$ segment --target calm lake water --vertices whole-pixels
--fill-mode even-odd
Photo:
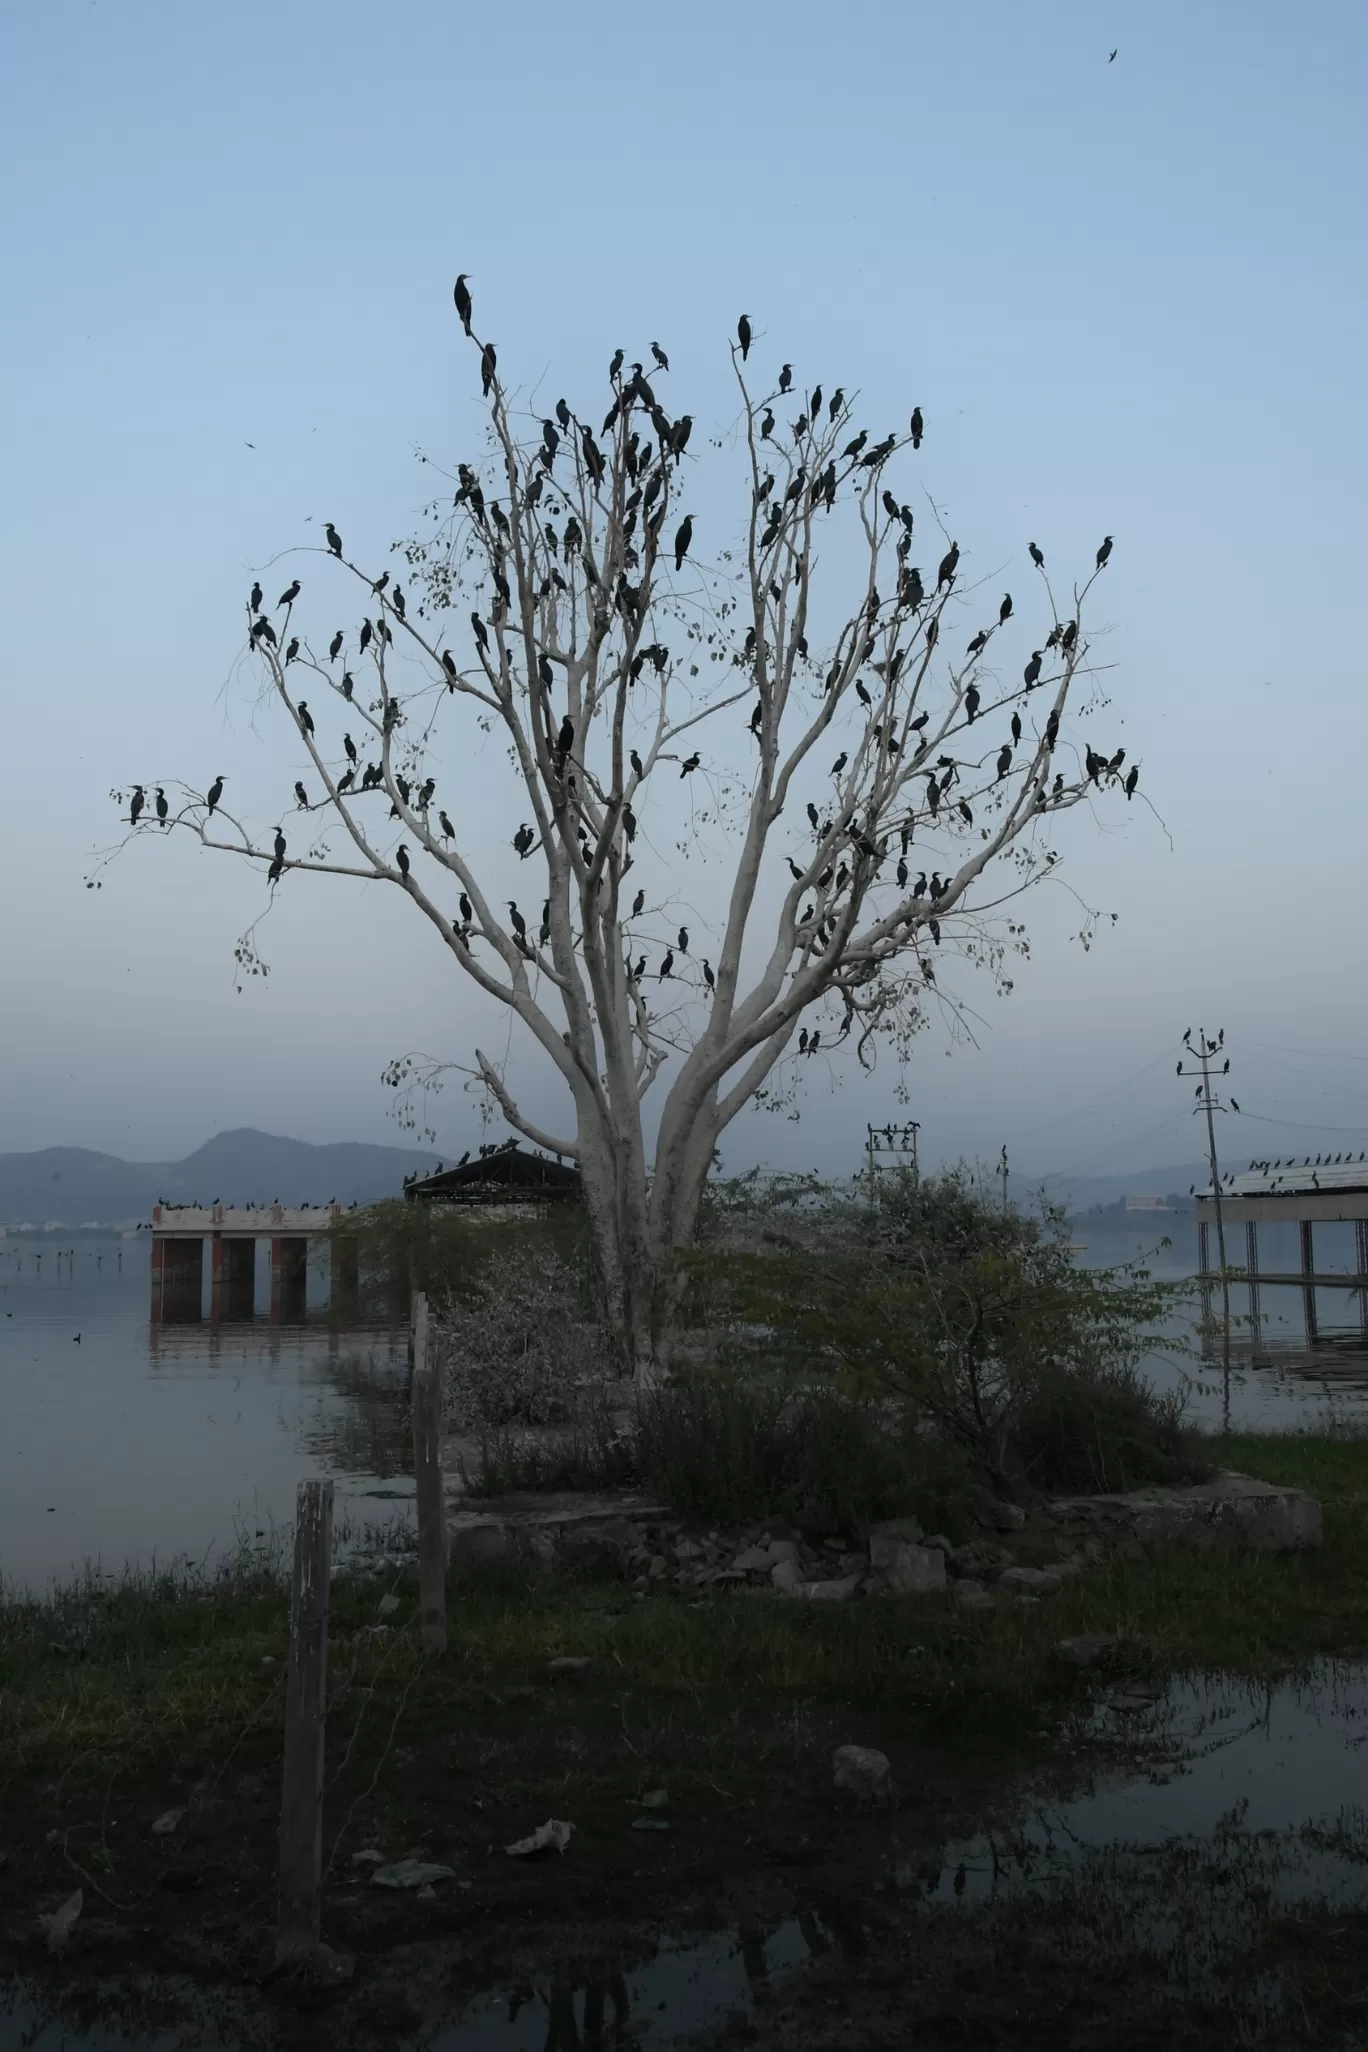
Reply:
[[[314,1474],[333,1477],[341,1551],[347,1524],[381,1524],[406,1509],[412,1490],[406,1409],[406,1335],[399,1327],[339,1328],[328,1323],[326,1247],[314,1249],[303,1323],[272,1327],[265,1316],[265,1262],[258,1261],[258,1314],[250,1323],[153,1326],[150,1322],[149,1234],[131,1238],[3,1239],[0,1249],[0,1577],[37,1592],[90,1562],[114,1574],[128,1561],[209,1560],[234,1546],[235,1533],[291,1523],[298,1480]],[[1306,1347],[1298,1291],[1266,1289],[1259,1359],[1251,1362],[1248,1336],[1238,1335],[1228,1388],[1220,1368],[1156,1357],[1150,1369],[1157,1384],[1190,1378],[1192,1415],[1205,1422],[1279,1429],[1368,1416],[1368,1353],[1357,1343],[1357,1303],[1348,1293],[1320,1292],[1320,1346]],[[1098,1233],[1079,1226],[1080,1261],[1103,1266],[1145,1254],[1164,1230]],[[1193,1268],[1192,1226],[1180,1219],[1168,1227],[1176,1244],[1152,1260],[1156,1274],[1185,1275]],[[1273,1247],[1262,1256],[1267,1269],[1295,1266],[1293,1251]],[[1328,1235],[1317,1266],[1342,1265]],[[1235,1290],[1232,1310],[1244,1312],[1243,1291]]]

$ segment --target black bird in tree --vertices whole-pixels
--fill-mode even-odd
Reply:
[[[278,608],[289,608],[298,596],[301,589],[300,581],[296,578],[278,600]]]
[[[485,344],[482,352],[481,363],[482,393],[487,398],[493,384],[497,366],[495,346],[492,342]]]
[[[212,815],[221,798],[223,787],[226,780],[220,773],[215,779],[208,791],[206,801],[208,814]]]
[[[1113,539],[1112,535],[1106,535],[1096,554],[1096,567],[1100,570],[1108,562],[1113,546]]]
[[[767,439],[772,435],[775,423],[775,417],[772,411],[768,407],[761,422],[760,431],[761,439]]]
[[[847,751],[842,751],[834,763],[830,774],[834,777],[839,776],[847,764],[848,756]]]
[[[965,692],[965,704],[968,723],[972,724],[976,716],[980,701],[980,694],[976,686],[971,684]]]
[[[156,787],[156,796],[155,809],[158,820],[164,822],[168,815],[169,806],[162,787]]]
[[[401,844],[396,852],[396,864],[406,885],[409,881],[410,859],[406,847]]]
[[[331,662],[336,660],[343,646],[344,636],[342,630],[337,630],[329,645],[329,658]]]
[[[749,318],[744,313],[738,320],[737,335],[743,360],[747,358],[752,338],[752,333]]]
[[[472,611],[470,617],[473,632],[478,645],[481,650],[487,652],[489,647],[488,633],[484,623],[478,612]]]
[[[446,812],[443,808],[439,813],[439,823],[444,839],[451,839],[455,838],[455,829]]]
[[[693,416],[685,414],[675,424],[671,440],[671,450],[677,456],[683,455],[692,431]]]
[[[472,335],[471,323],[473,310],[471,296],[467,283],[467,274],[458,274],[453,291],[455,307],[467,338]]]
[[[675,562],[677,572],[682,571],[683,565],[691,546],[693,531],[693,522],[692,515],[686,515],[677,532],[675,539]]]
[[[668,357],[657,341],[652,341],[650,345],[654,361],[662,369],[668,372],[670,367]]]
[[[251,632],[253,640],[264,640],[272,646],[277,646],[277,638],[269,621],[263,615],[254,622]]]
[[[519,911],[514,901],[509,901],[510,921],[516,935],[521,941],[526,939],[526,929],[524,917]]]
[[[390,581],[390,574],[387,570],[371,586],[373,593],[378,596],[383,593]]]
[[[459,907],[463,924],[468,925],[473,924],[473,909],[466,893],[462,891],[459,896]]]
[[[566,760],[573,745],[575,729],[568,714],[563,717],[558,735],[556,748],[558,772],[563,773]]]
[[[666,980],[671,977],[674,961],[674,955],[672,950],[668,950],[661,964],[659,975],[659,980]]]
[[[856,678],[854,684],[855,693],[860,702],[867,707],[872,704],[872,697],[860,678]]]
[[[707,989],[712,993],[715,989],[715,980],[714,973],[707,958],[703,958],[702,963],[703,980]]]
[[[1038,568],[1044,568],[1044,558],[1043,553],[1034,541],[1028,544],[1029,553],[1034,564]]]
[[[861,430],[842,451],[844,458],[853,460],[858,457],[868,441],[868,430]]]
[[[629,760],[631,768],[639,780],[644,774],[644,766],[637,750],[633,747],[629,752]]]
[[[297,710],[297,719],[303,731],[312,736],[315,730],[313,721],[305,700],[300,699]]]
[[[1065,627],[1060,640],[1060,646],[1066,653],[1072,651],[1077,639],[1078,625],[1077,620],[1071,620]]]
[[[307,809],[309,804],[307,792],[301,780],[295,782],[294,791],[300,809]]]
[[[914,451],[920,448],[924,430],[922,411],[919,406],[913,409],[910,421],[910,430]]]
[[[643,978],[646,967],[646,958],[643,953],[639,958],[635,966],[628,971],[630,980],[639,983]]]
[[[357,749],[349,733],[344,733],[343,739],[344,751],[350,763],[354,766],[358,759]]]
[[[782,365],[778,383],[778,389],[781,394],[787,394],[791,387],[792,381],[792,368],[791,364],[786,363]]]
[[[1039,681],[1043,657],[1043,651],[1034,651],[1023,672],[1023,681],[1026,689],[1033,688]]]
[[[145,806],[146,800],[144,787],[137,785],[134,789],[130,803],[130,825],[136,825]]]
[[[812,802],[808,802],[806,809],[813,831],[817,830],[819,823],[819,817],[817,809]],[[801,874],[795,870],[795,875]]]
[[[401,588],[396,584],[390,601],[396,614],[402,621],[405,617],[406,607]]]
[[[342,554],[342,541],[333,523],[329,520],[325,527],[325,533],[329,549],[334,555],[340,558]]]
[[[1013,604],[1011,594],[1009,593],[1004,596],[1000,606],[999,617],[999,625],[1005,624],[1012,614]]]
[[[686,927],[681,926],[679,930],[677,943],[680,954],[688,954],[688,932]]]
[[[966,653],[970,655],[978,655],[986,646],[989,638],[986,630],[981,630],[971,641],[967,646]]]
[[[1138,765],[1132,767],[1125,780],[1123,787],[1128,800],[1132,799],[1135,790],[1138,784]]]
[[[286,839],[282,829],[278,827],[275,834],[273,848],[276,858],[283,858],[286,851]]]
[[[637,892],[633,902],[632,911],[632,917],[639,917],[644,909],[646,892],[642,889]]]
[[[249,610],[254,614],[259,613],[261,607],[263,595],[261,584],[258,580],[253,585],[249,598]]]
[[[692,753],[684,762],[681,767],[681,778],[687,776],[699,767],[701,759],[699,753]]]
[[[938,571],[937,589],[953,581],[959,558],[958,543],[952,543],[951,548],[942,559]]]
[[[1022,730],[1022,724],[1019,713],[1014,711],[1011,720],[1011,727],[1013,746],[1020,742]]]
[[[355,767],[348,769],[338,781],[336,788],[339,794],[349,791],[353,786],[355,779]]]
[[[1004,745],[999,754],[997,764],[997,780],[1002,781],[1011,765],[1012,755],[1012,750],[1010,746]]]
[[[353,696],[354,685],[350,673],[344,673],[340,688],[343,696],[350,702]]]
[[[364,618],[359,637],[359,653],[364,654],[373,637],[373,629],[369,618]]]
[[[274,886],[280,879],[283,873],[284,859],[282,854],[277,854],[270,865],[267,874],[268,883]]]
[[[298,657],[300,645],[299,637],[295,636],[290,639],[285,652],[285,662],[287,666]]]
[[[615,381],[620,373],[624,361],[625,351],[619,347],[615,352],[610,364],[609,371],[610,381]]]

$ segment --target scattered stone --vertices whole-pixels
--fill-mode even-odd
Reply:
[[[667,1788],[659,1788],[648,1792],[639,1799],[639,1807],[644,1810],[655,1810],[662,1809],[668,1806],[669,1797]]]
[[[1038,1597],[1057,1594],[1062,1586],[1061,1577],[1053,1571],[1025,1566],[1014,1566],[1004,1570],[998,1577],[998,1586],[1009,1591],[1014,1591],[1023,1596]]]
[[[916,1517],[905,1516],[879,1522],[870,1528],[871,1543],[875,1538],[917,1543],[923,1541],[923,1529]]]
[[[528,1857],[544,1851],[553,1849],[562,1854],[570,1842],[574,1827],[569,1821],[550,1819],[528,1836],[505,1847],[506,1854],[517,1857]]]
[[[371,1876],[372,1884],[396,1890],[419,1890],[438,1879],[455,1879],[455,1870],[443,1864],[408,1859],[389,1865],[376,1867]]]
[[[669,1569],[667,1561],[663,1555],[657,1554],[650,1560],[649,1573],[650,1577],[655,1580],[664,1580],[668,1575]]]
[[[1022,1507],[1003,1498],[984,1493],[976,1499],[975,1508],[979,1523],[985,1528],[1006,1533],[1020,1531],[1026,1522],[1026,1513]]]
[[[1104,1661],[1118,1649],[1120,1641],[1117,1635],[1103,1632],[1090,1632],[1057,1641],[1054,1648],[1057,1657],[1078,1668],[1087,1668]]]
[[[378,1606],[378,1612],[380,1616],[385,1617],[391,1616],[400,1609],[400,1598],[392,1592],[388,1592],[381,1597]]]
[[[936,1533],[925,1537],[921,1542],[926,1548],[938,1550],[948,1556],[954,1552],[953,1542],[944,1534]]]
[[[797,1562],[799,1550],[795,1542],[786,1538],[775,1538],[770,1541],[767,1548],[767,1559],[774,1566],[783,1561]]]
[[[668,1820],[660,1817],[640,1816],[633,1821],[632,1829],[638,1831],[666,1832],[671,1828]]]
[[[592,1664],[589,1656],[560,1656],[549,1660],[547,1667],[548,1676],[553,1679],[575,1677],[580,1677],[588,1671]]]
[[[183,1807],[166,1811],[156,1818],[150,1826],[153,1835],[168,1836],[174,1833],[184,1813]]]
[[[735,1569],[742,1572],[761,1571],[767,1572],[773,1564],[772,1558],[768,1547],[756,1544],[748,1547],[736,1557],[733,1563]]]
[[[890,1795],[892,1787],[890,1762],[885,1754],[875,1749],[849,1744],[834,1749],[833,1757],[833,1779],[835,1788],[851,1794],[864,1801],[881,1799]]]
[[[845,1602],[854,1596],[861,1578],[854,1573],[838,1579],[812,1581],[803,1585],[803,1592],[809,1600]]]
[[[79,1889],[52,1913],[39,1913],[36,1920],[40,1929],[46,1933],[48,1951],[51,1955],[61,1952],[68,1942],[72,1928],[79,1917],[83,1906],[83,1890]]]
[[[871,1563],[886,1575],[890,1589],[897,1594],[921,1594],[944,1590],[946,1583],[945,1556],[937,1550],[890,1538],[871,1538]]]
[[[359,1850],[351,1855],[352,1865],[383,1865],[385,1857],[381,1851],[373,1848]]]
[[[1277,1486],[1233,1471],[1220,1471],[1209,1482],[1181,1487],[1155,1487],[1124,1493],[1056,1499],[1052,1507],[1058,1522],[1107,1541],[1107,1550],[1117,1557],[1145,1557],[1174,1548],[1197,1552],[1304,1550],[1322,1544],[1322,1513],[1318,1500],[1302,1490]]]
[[[956,1600],[965,1607],[978,1608],[994,1607],[994,1596],[980,1581],[967,1577],[957,1582],[955,1590]]]
[[[775,1564],[771,1571],[771,1583],[779,1593],[788,1596],[801,1597],[804,1592],[804,1585],[797,1566],[793,1559],[786,1557]]]

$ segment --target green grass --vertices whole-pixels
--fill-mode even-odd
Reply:
[[[593,1657],[591,1688],[667,1705],[688,1701],[696,1718],[745,1700],[824,1699],[894,1704],[921,1718],[1014,1716],[1033,1697],[1056,1697],[1084,1686],[1053,1657],[1054,1640],[1085,1629],[1122,1632],[1143,1639],[1156,1672],[1222,1671],[1253,1676],[1299,1668],[1318,1656],[1368,1654],[1368,1437],[1242,1434],[1211,1442],[1217,1463],[1318,1494],[1324,1507],[1324,1546],[1315,1553],[1119,1563],[1081,1577],[1050,1602],[977,1614],[934,1599],[883,1600],[830,1610],[766,1600],[654,1598],[636,1603],[623,1587],[505,1575],[501,1584],[450,1585],[451,1650],[445,1662],[424,1662],[417,1642],[414,1575],[336,1577],[330,1614],[330,1694],[363,1693],[388,1716],[399,1703],[481,1709],[513,1686],[543,1683],[547,1659],[566,1652]],[[288,1585],[283,1547],[243,1549],[211,1579],[187,1570],[130,1578],[106,1593],[89,1575],[46,1601],[0,1598],[0,1789],[8,1779],[109,1748],[143,1750],[216,1743],[248,1725],[280,1729],[288,1635]],[[402,1598],[387,1634],[358,1637],[389,1586]]]

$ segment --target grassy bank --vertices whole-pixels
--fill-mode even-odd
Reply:
[[[325,1849],[344,1943],[354,1914],[378,1944],[436,1907],[352,1892],[351,1852],[366,1845],[488,1864],[477,1901],[448,1897],[444,1917],[546,1914],[558,1892],[577,1906],[666,1887],[701,1886],[830,1839],[830,1746],[855,1739],[919,1764],[919,1818],[931,1839],[972,1787],[981,1799],[1045,1744],[1078,1737],[1089,1685],[1052,1654],[1059,1636],[1095,1629],[1135,1636],[1152,1673],[1215,1669],[1262,1679],[1320,1656],[1368,1654],[1368,1438],[1240,1435],[1211,1444],[1219,1464],[1314,1491],[1324,1504],[1324,1545],[1316,1554],[1118,1564],[1074,1581],[1049,1602],[975,1613],[935,1599],[880,1600],[829,1609],[770,1600],[633,1598],[623,1585],[530,1577],[521,1570],[450,1591],[451,1652],[440,1662],[420,1654],[413,1574],[339,1574],[332,1588]],[[7,1597],[0,1609],[0,1794],[9,1860],[0,1867],[0,1926],[12,1936],[40,1891],[84,1884],[90,1908],[181,1921],[178,1958],[213,1964],[205,1921],[259,1934],[271,1912],[288,1626],[287,1560],[281,1547],[244,1551],[213,1577],[173,1572],[104,1589],[91,1579],[46,1603]],[[497,1847],[551,1815],[572,1817],[581,1835],[577,1863],[532,1868],[496,1857]],[[633,1804],[659,1783],[688,1811],[689,1834],[632,1839]],[[150,1818],[184,1804],[189,1820],[170,1842],[149,1839]],[[576,1679],[550,1679],[547,1663],[561,1655],[588,1656],[591,1666]],[[851,1827],[838,1859],[858,1860],[862,1827]],[[186,1905],[194,1906],[197,1951],[186,1952]],[[380,1620],[382,1593],[400,1605]]]

